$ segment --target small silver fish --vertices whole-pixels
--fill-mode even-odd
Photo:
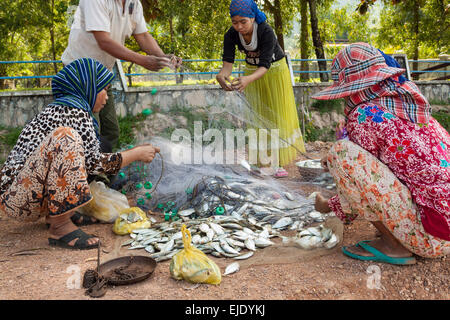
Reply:
[[[238,262],[234,262],[227,266],[223,275],[228,275],[236,272],[239,271],[240,267],[239,263]]]
[[[186,209],[179,212],[178,213],[179,216],[188,216],[194,213],[195,211],[195,209],[191,208],[190,209]]]
[[[256,246],[262,248],[275,244],[273,242],[267,239],[263,238],[258,238],[254,240]]]
[[[242,260],[250,258],[252,255],[253,257],[254,252],[252,251],[250,251],[242,255],[240,255],[238,256],[233,258],[233,259],[238,260]]]
[[[174,239],[170,240],[165,244],[161,247],[161,251],[166,252],[168,252],[172,250],[174,246],[174,240],[172,240]]]
[[[220,241],[220,246],[225,252],[233,254],[239,254],[239,251],[236,250],[229,246],[227,242],[223,240]]]
[[[202,232],[206,234],[210,228],[206,223],[202,223],[199,227],[199,228]]]
[[[255,242],[250,238],[248,238],[244,243],[246,248],[252,251],[256,251]]]
[[[211,228],[217,235],[221,235],[225,233],[223,228],[219,225],[215,223],[211,222],[209,224]]]
[[[151,254],[155,253],[155,248],[151,245],[149,245],[145,247],[145,251],[146,251]]]

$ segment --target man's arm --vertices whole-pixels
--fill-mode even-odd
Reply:
[[[93,34],[100,48],[104,51],[115,57],[115,58],[133,62],[146,68],[152,71],[157,71],[165,67],[169,67],[170,59],[164,56],[164,54],[157,44],[155,40],[152,38],[156,45],[159,51],[156,50],[160,55],[153,53],[150,55],[145,56],[135,52],[129,49],[115,41],[111,38],[109,32],[99,31],[92,31]],[[154,49],[152,45],[148,45],[148,47]],[[145,49],[144,51],[148,53]]]
[[[166,57],[170,59],[175,69],[179,67],[182,63],[182,59],[171,54],[165,54],[159,46],[155,39],[147,32],[136,34],[133,35],[141,49],[149,55],[154,55],[160,57]]]
[[[155,39],[147,32],[143,32],[145,33],[133,34],[134,37],[141,49],[149,55],[154,55],[160,57],[166,56],[162,50],[159,46]]]

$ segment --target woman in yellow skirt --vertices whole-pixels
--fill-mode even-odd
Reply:
[[[271,129],[278,129],[278,146],[271,147],[270,136],[267,141],[267,150],[260,146],[250,146],[250,152],[258,148],[258,165],[268,165],[267,160],[270,156],[272,166],[276,168],[275,177],[283,177],[288,175],[282,167],[294,160],[298,151],[305,152],[303,140],[300,128],[291,79],[284,53],[279,44],[272,28],[265,22],[266,17],[253,0],[232,0],[230,7],[230,13],[232,25],[224,37],[223,66],[216,78],[223,89],[227,91],[236,90],[240,92],[244,91],[247,99],[256,114],[256,118],[253,123],[260,129],[265,129],[270,134]],[[235,48],[237,44],[239,51],[246,53],[246,68],[243,76],[235,79],[231,82],[230,77],[235,57]],[[268,155],[265,160],[263,155]]]

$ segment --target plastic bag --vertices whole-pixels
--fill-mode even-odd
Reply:
[[[131,233],[134,229],[149,228],[151,227],[151,223],[148,219],[145,213],[138,207],[132,207],[130,208],[124,209],[120,212],[119,216],[116,220],[113,227],[113,232],[119,235],[125,235]]]
[[[184,250],[183,249],[173,256],[170,266],[170,272],[172,277],[178,280],[182,280],[183,279],[189,282],[194,283],[221,284],[221,272],[218,266],[201,251],[191,244],[191,234],[184,224],[181,229],[183,237]]]
[[[93,199],[89,203],[82,207],[78,210],[79,212],[87,215],[92,216],[99,220],[103,222],[113,223],[117,218],[119,216],[119,212],[124,209],[130,208],[127,197],[121,193],[113,189],[108,188],[103,182],[98,181],[94,181],[89,184],[91,195],[92,193]]]

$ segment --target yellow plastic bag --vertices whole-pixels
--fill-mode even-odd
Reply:
[[[138,207],[132,207],[130,208],[124,209],[120,212],[119,216],[116,220],[113,227],[113,232],[119,235],[125,235],[131,233],[134,229],[149,228],[151,227],[151,223],[148,219],[145,213]]]
[[[113,189],[108,188],[103,182],[94,181],[89,184],[91,195],[92,193],[93,199],[89,203],[77,210],[81,213],[94,217],[99,220],[103,222],[112,223],[116,220],[119,215],[119,212],[124,209],[130,208],[128,201],[125,195]]]
[[[221,284],[221,272],[218,266],[201,251],[191,244],[191,234],[184,224],[181,229],[183,237],[184,250],[183,249],[173,256],[170,266],[170,272],[172,277],[178,280],[182,280],[183,279],[189,282],[194,283]]]

